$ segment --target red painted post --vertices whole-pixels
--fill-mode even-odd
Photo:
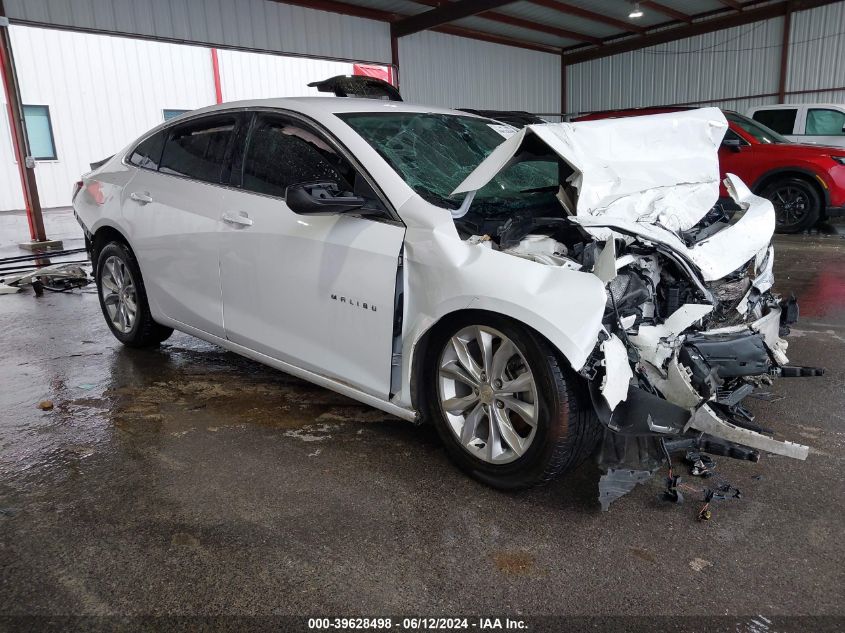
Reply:
[[[212,69],[215,93],[216,104],[220,104],[223,102],[222,87],[217,48],[211,48]]]

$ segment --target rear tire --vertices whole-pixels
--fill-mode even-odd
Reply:
[[[460,315],[439,326],[427,344],[423,373],[426,416],[433,421],[451,459],[468,474],[487,485],[504,490],[515,490],[546,483],[574,468],[592,453],[601,435],[601,427],[595,416],[583,383],[561,360],[550,344],[528,328],[499,315],[475,312]],[[471,374],[482,377],[479,383]],[[476,361],[467,359],[464,351]]]
[[[120,242],[112,241],[99,250],[96,265],[96,281],[101,309],[107,324],[115,337],[125,345],[138,348],[156,347],[173,333],[173,329],[156,323],[152,318],[141,273],[136,258],[128,246]]]
[[[770,200],[774,206],[776,214],[776,232],[789,234],[798,233],[811,228],[818,222],[822,211],[823,201],[818,191],[811,183],[804,179],[796,177],[790,177],[777,180],[767,185],[761,192],[761,196]]]

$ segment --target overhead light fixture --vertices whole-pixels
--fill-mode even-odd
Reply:
[[[641,10],[639,2],[635,2],[630,12],[628,17],[631,19],[635,19],[640,18],[644,15],[642,10]]]

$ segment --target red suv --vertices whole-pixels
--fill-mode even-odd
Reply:
[[[724,114],[730,126],[723,140],[719,155],[722,177],[728,172],[738,176],[756,193],[768,199],[773,203],[777,216],[777,232],[794,233],[810,228],[823,218],[845,215],[845,149],[841,148],[792,143],[777,133],[755,121],[735,112],[724,110]],[[646,108],[599,112],[575,118],[574,122],[592,120],[673,112],[691,108]],[[727,193],[722,185],[721,195],[727,199]]]

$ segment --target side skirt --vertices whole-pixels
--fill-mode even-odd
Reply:
[[[404,408],[350,386],[339,381],[301,368],[208,333],[173,319],[166,318],[159,321],[163,324],[224,348],[238,354],[325,388],[336,392],[400,418],[412,422],[417,419],[418,414],[415,410]]]

